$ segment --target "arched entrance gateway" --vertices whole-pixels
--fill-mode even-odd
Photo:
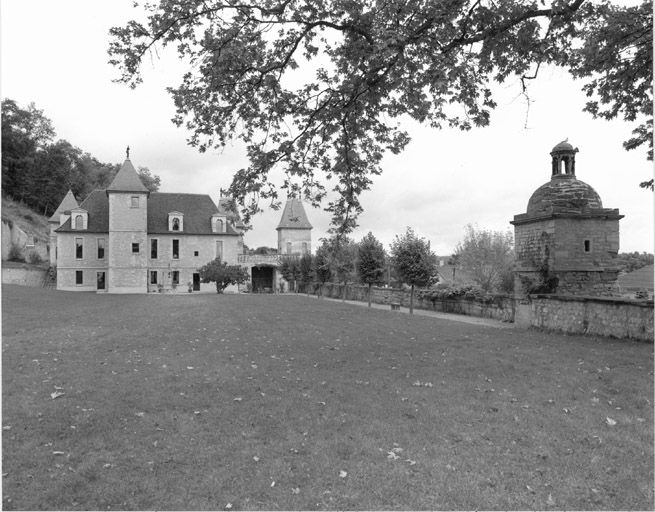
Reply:
[[[252,289],[253,293],[266,293],[275,292],[275,267],[268,265],[263,265],[259,266],[253,266],[251,269],[251,275]]]

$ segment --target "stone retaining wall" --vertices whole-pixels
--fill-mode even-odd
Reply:
[[[554,296],[546,295],[537,295],[531,297],[527,303],[517,306],[517,312],[520,308],[524,324],[529,321],[530,326],[542,329],[560,331],[573,334],[586,334],[622,338],[627,338],[652,342],[654,335],[653,321],[654,311],[652,301],[641,301],[595,297],[578,297],[559,295]]]
[[[3,265],[2,270],[2,284],[14,284],[26,286],[42,287],[48,270],[35,268],[8,268]]]

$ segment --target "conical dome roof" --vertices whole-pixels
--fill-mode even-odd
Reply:
[[[130,160],[126,159],[121,168],[110,185],[107,189],[107,192],[150,192],[143,184]]]
[[[603,208],[600,196],[590,185],[570,175],[556,175],[547,183],[538,188],[532,195],[527,205],[527,214],[533,216],[557,212],[561,213],[568,212],[580,212],[584,210]]]

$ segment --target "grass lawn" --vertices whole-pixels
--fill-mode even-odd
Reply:
[[[104,509],[245,510],[388,509],[644,509],[653,510],[653,344],[495,328],[353,306],[301,296],[196,294],[120,296],[70,293],[8,285],[2,287],[2,399],[3,509]]]

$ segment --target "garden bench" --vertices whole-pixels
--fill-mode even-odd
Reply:
[[[391,310],[394,311],[400,311],[400,304],[395,302],[394,302],[392,303],[391,304]]]

